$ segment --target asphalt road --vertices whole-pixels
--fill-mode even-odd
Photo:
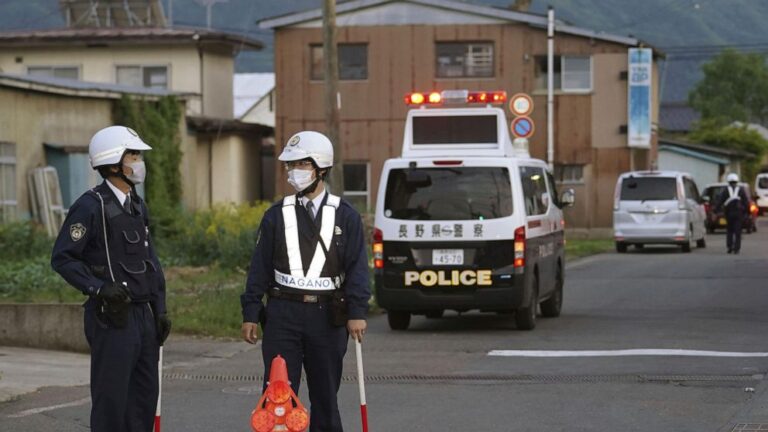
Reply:
[[[707,248],[684,254],[673,248],[648,248],[623,254],[603,254],[572,264],[567,271],[564,309],[561,318],[541,320],[532,332],[517,331],[510,316],[476,313],[448,314],[443,319],[414,318],[408,332],[390,332],[384,316],[372,317],[364,349],[370,431],[401,431],[732,431],[736,420],[765,393],[768,357],[753,353],[768,353],[768,234],[768,218],[761,219],[757,234],[745,235],[741,255],[725,255],[724,234],[709,235]],[[248,420],[260,388],[261,352],[245,344],[178,339],[169,344],[163,407],[163,422],[165,431],[249,431]],[[87,431],[89,405],[87,387],[51,387],[0,406],[0,431]],[[345,431],[360,431],[353,344],[349,346],[340,398]],[[580,351],[565,357],[519,357],[520,350],[544,351],[541,355],[563,355],[562,351]],[[644,355],[618,356],[616,350],[646,349]],[[489,356],[489,352],[510,349],[513,356]],[[707,351],[690,356],[664,350]],[[26,410],[72,404],[38,413]],[[584,358],[583,350],[606,351]]]

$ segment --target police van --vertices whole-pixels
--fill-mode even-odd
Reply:
[[[414,93],[406,96],[406,103],[418,106],[408,112],[401,157],[387,160],[382,171],[377,199],[372,247],[377,301],[387,311],[389,325],[392,330],[407,330],[412,315],[425,315],[429,318],[439,318],[447,310],[463,311],[474,310],[513,314],[517,329],[531,330],[535,327],[539,306],[543,317],[558,317],[562,307],[565,263],[563,207],[574,204],[574,192],[570,190],[558,197],[554,179],[545,162],[529,157],[526,139],[511,141],[503,105],[506,100],[506,92],[475,92],[453,90],[430,94]]]

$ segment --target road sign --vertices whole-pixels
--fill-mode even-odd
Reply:
[[[509,108],[512,113],[517,116],[528,116],[533,110],[534,106],[532,98],[528,95],[523,93],[518,93],[513,96],[510,100]]]
[[[520,116],[513,119],[510,125],[510,130],[513,135],[517,138],[528,138],[532,136],[535,130],[534,123],[532,119],[526,116]]]

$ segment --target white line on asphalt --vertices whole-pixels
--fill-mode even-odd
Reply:
[[[91,399],[90,396],[82,399],[62,404],[26,410],[7,416],[10,418],[19,418],[54,410],[64,408],[78,406],[90,403]]]
[[[703,357],[758,358],[768,357],[768,352],[734,352],[695,350],[677,349],[626,349],[624,350],[583,350],[577,351],[555,350],[491,350],[487,356],[517,357],[544,357],[553,358],[576,357],[607,357],[630,356],[680,356]]]

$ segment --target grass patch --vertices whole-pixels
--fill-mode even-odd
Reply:
[[[610,239],[568,239],[566,245],[566,260],[572,260],[610,251],[614,248],[614,241]]]

